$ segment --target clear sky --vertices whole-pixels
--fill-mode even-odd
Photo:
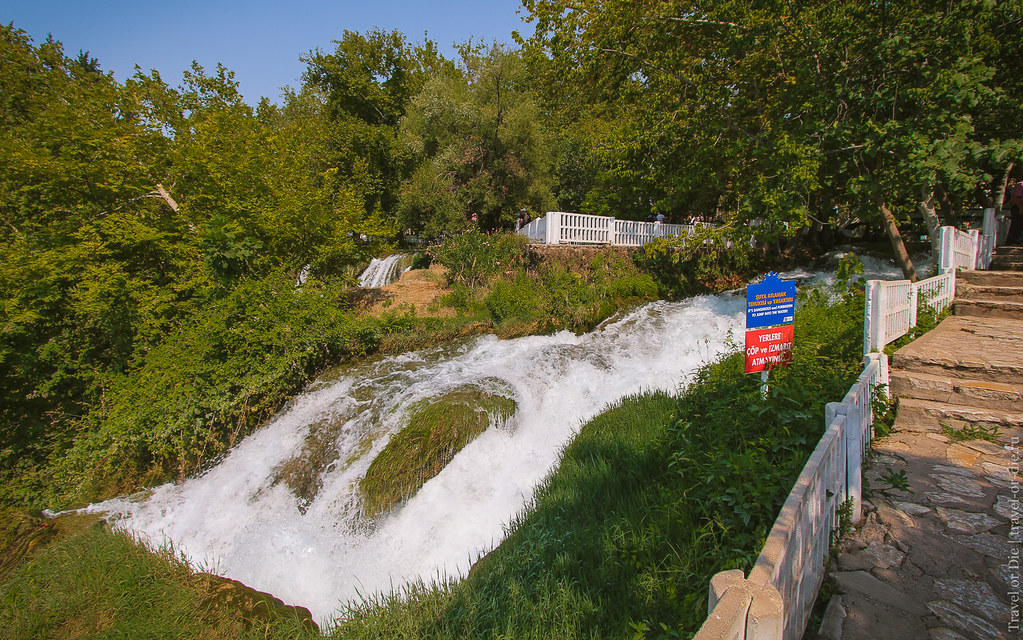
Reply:
[[[235,73],[245,100],[254,105],[263,95],[278,102],[282,86],[297,87],[304,68],[298,57],[316,48],[331,52],[345,29],[364,32],[375,27],[404,32],[411,42],[422,42],[425,33],[449,56],[453,55],[452,45],[472,37],[477,40],[512,43],[511,33],[514,29],[527,38],[534,28],[522,20],[527,15],[517,0],[219,0],[0,0],[0,21],[26,31],[38,45],[50,34],[64,45],[65,53],[73,58],[81,49],[98,59],[101,69],[111,71],[120,82],[132,74],[136,63],[145,71],[157,69],[166,83],[176,86],[194,59],[209,70],[219,61]]]

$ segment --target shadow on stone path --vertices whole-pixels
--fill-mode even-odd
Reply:
[[[864,518],[854,531],[841,539],[839,555],[829,574],[840,596],[829,606],[820,637],[850,640],[884,639],[987,640],[1022,638],[1020,622],[1020,584],[1023,550],[1018,469],[1023,450],[1023,428],[1016,426],[1000,430],[997,443],[974,439],[957,443],[936,432],[900,431],[874,442],[872,459],[865,476],[871,488],[864,502]],[[883,474],[905,471],[911,491],[885,490]]]

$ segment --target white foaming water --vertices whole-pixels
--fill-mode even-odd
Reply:
[[[745,297],[743,292],[693,298],[679,303],[654,302],[580,337],[568,332],[500,341],[490,335],[457,345],[426,350],[338,369],[313,384],[269,424],[240,443],[214,469],[178,485],[162,485],[144,500],[116,499],[88,507],[88,511],[105,512],[118,527],[140,533],[158,544],[168,540],[195,562],[290,602],[308,607],[320,622],[328,621],[342,602],[395,589],[412,581],[464,575],[473,561],[503,540],[507,525],[522,509],[580,427],[609,404],[642,390],[674,391],[703,364],[725,351],[731,338],[740,342],[744,328]],[[470,383],[514,396],[518,410],[506,425],[491,428],[469,444],[406,504],[368,525],[360,514],[356,487],[374,457],[403,425],[402,419],[415,403],[442,395]],[[339,458],[318,475],[319,488],[310,500],[297,498],[280,479],[287,463],[302,459],[307,440],[329,441]],[[822,275],[795,271],[782,277],[818,281]]]
[[[410,254],[393,254],[382,259],[373,258],[370,264],[365,271],[361,274],[359,279],[360,287],[380,287],[394,282],[401,274],[401,264],[403,260],[409,258]]]
[[[581,425],[617,399],[645,390],[676,390],[693,371],[725,349],[729,333],[741,339],[745,299],[735,294],[694,298],[680,303],[653,302],[584,336],[567,332],[502,341],[488,335],[457,346],[407,354],[349,368],[338,379],[317,381],[276,419],[235,447],[217,467],[179,485],[163,485],[141,503],[120,498],[90,507],[89,511],[106,512],[118,527],[147,535],[155,544],[168,540],[194,561],[292,603],[308,607],[320,621],[328,619],[343,601],[390,590],[413,580],[465,574],[472,562],[504,539],[506,525],[517,515]],[[489,429],[459,452],[441,473],[426,483],[409,502],[371,526],[360,524],[356,499],[357,483],[389,436],[401,428],[404,412],[416,402],[474,383],[512,390],[518,411],[506,425]],[[369,450],[347,467],[340,461],[321,476],[322,486],[309,503],[295,497],[277,477],[279,465],[300,455],[312,425],[337,424],[337,449],[343,462],[370,436],[376,436]]]

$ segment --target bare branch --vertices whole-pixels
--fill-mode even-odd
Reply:
[[[156,195],[163,199],[168,206],[172,209],[174,213],[179,213],[179,206],[162,184],[158,183],[157,186]]]

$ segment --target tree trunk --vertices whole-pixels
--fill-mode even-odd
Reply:
[[[947,192],[941,184],[936,184],[934,188],[943,217],[947,224],[954,226],[958,226],[959,222],[959,217],[949,197]]]
[[[880,211],[884,220],[885,230],[892,247],[895,260],[897,264],[903,271],[905,278],[913,282],[918,281],[918,276],[904,243],[894,216],[884,201],[880,196],[875,196],[874,200]]]
[[[1013,162],[1009,162],[1002,180],[999,182],[995,181],[991,197],[993,202],[992,206],[996,208],[996,213],[1003,208],[1006,192],[1008,188],[1008,183],[1012,172],[1015,166]]]
[[[921,186],[922,201],[918,203],[918,207],[923,216],[928,232],[931,244],[933,258],[937,261],[940,248],[939,232],[940,226],[940,221],[934,207],[934,187]]]

